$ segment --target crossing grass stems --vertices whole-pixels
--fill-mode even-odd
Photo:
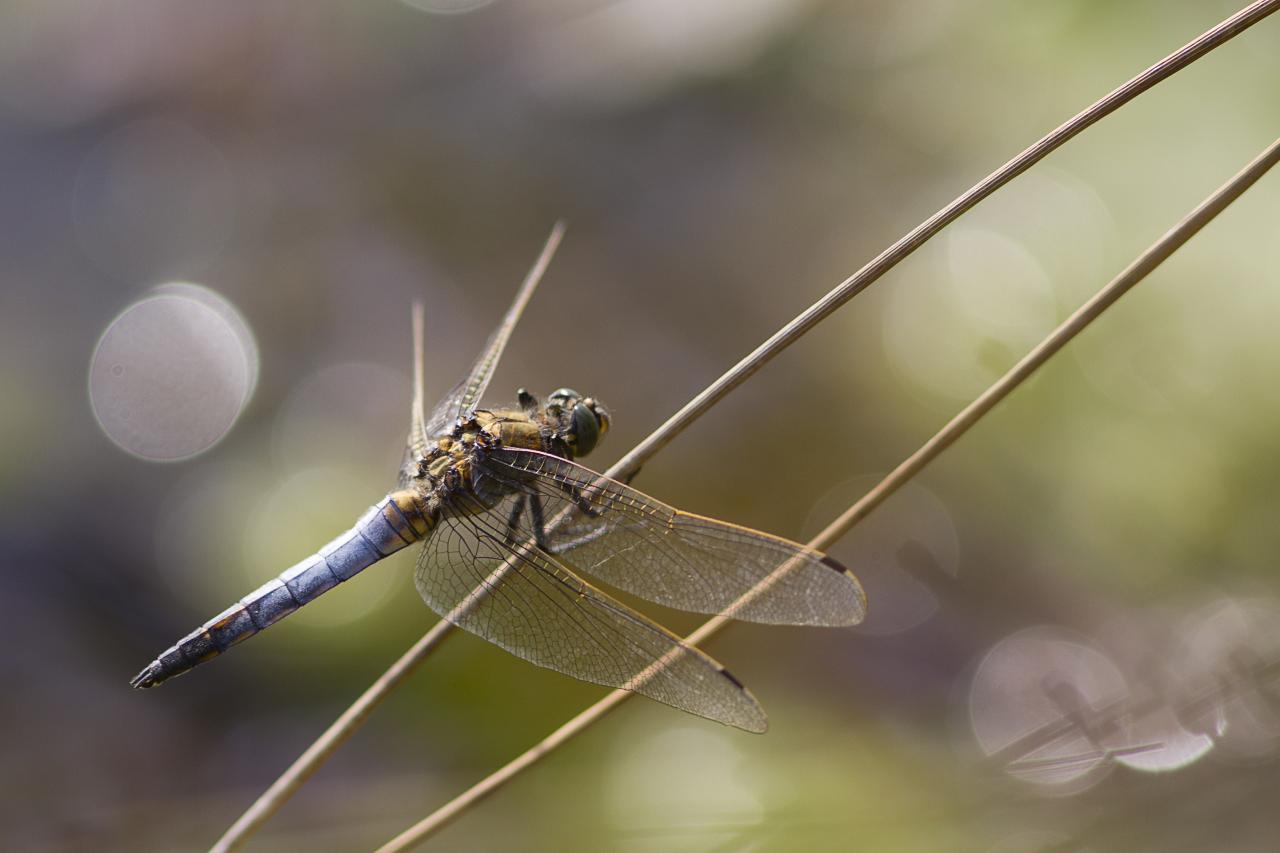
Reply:
[[[775,356],[970,209],[1088,127],[1280,9],[1280,0],[1258,0],[1206,31],[1054,129],[913,229],[795,318],[689,402],[607,471],[606,475],[627,481],[660,449]],[[1039,367],[1255,182],[1280,156],[1279,140],[1167,233],[1010,370],[809,544],[824,550],[953,443]],[[455,629],[443,619],[398,659],[272,784],[214,845],[213,851],[237,850],[371,714]],[[382,853],[407,849],[428,837],[633,695],[619,689],[573,718],[537,745],[383,846]],[[721,630],[731,617],[732,607],[726,614],[712,618],[687,639],[697,645]],[[541,275],[559,241],[562,229],[557,226],[529,276]],[[768,578],[735,606],[769,588]],[[788,569],[784,565],[770,577],[774,581]]]

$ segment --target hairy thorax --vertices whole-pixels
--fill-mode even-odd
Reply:
[[[428,456],[420,462],[418,485],[430,510],[438,510],[440,501],[447,500],[462,489],[488,504],[501,497],[500,493],[488,494],[474,476],[475,455],[495,447],[506,447],[554,452],[545,437],[544,428],[535,418],[520,410],[478,410],[460,422],[449,434],[438,437]]]

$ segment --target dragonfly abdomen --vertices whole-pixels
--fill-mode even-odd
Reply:
[[[410,490],[394,492],[369,509],[352,528],[336,538],[318,552],[282,573],[184,637],[164,652],[133,679],[132,686],[140,688],[151,687],[217,656],[231,647],[273,624],[369,566],[423,538],[434,528],[436,519]]]

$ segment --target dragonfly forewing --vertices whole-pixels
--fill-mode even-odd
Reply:
[[[541,253],[528,273],[501,323],[487,341],[485,347],[466,378],[457,384],[435,407],[424,429],[424,436],[428,442],[449,430],[455,421],[477,407],[490,382],[507,343],[558,246],[564,231],[563,223],[557,223],[548,238]]]
[[[416,574],[416,586],[427,604],[451,622],[530,662],[593,683],[627,689],[689,712],[750,731],[762,731],[767,727],[764,712],[751,694],[721,665],[655,623],[582,580],[561,563],[532,544],[515,539],[508,523],[521,496],[515,493],[487,507],[459,494],[423,548]]]
[[[547,548],[576,569],[640,597],[674,608],[705,613],[723,613],[766,578],[769,586],[729,613],[735,618],[762,623],[831,626],[856,624],[865,616],[865,594],[855,576],[831,557],[789,540],[719,520],[679,511],[626,485],[559,457],[532,450],[504,448],[488,453],[482,463],[484,470],[510,487],[539,497],[549,524],[539,532],[529,513],[520,518],[521,536],[540,535]],[[558,524],[550,521],[562,513],[569,515]]]
[[[397,489],[405,489],[417,474],[418,462],[427,456],[430,440],[426,431],[425,398],[425,305],[421,302],[415,302],[412,309],[413,361],[413,390],[411,403],[410,426],[404,455],[399,471]]]

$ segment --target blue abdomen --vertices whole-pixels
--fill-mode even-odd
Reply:
[[[426,536],[436,521],[412,492],[402,491],[389,495],[363,515],[354,527],[337,537],[318,552],[257,589],[174,644],[133,679],[133,687],[149,688],[210,659],[283,618],[327,591],[387,556]]]

